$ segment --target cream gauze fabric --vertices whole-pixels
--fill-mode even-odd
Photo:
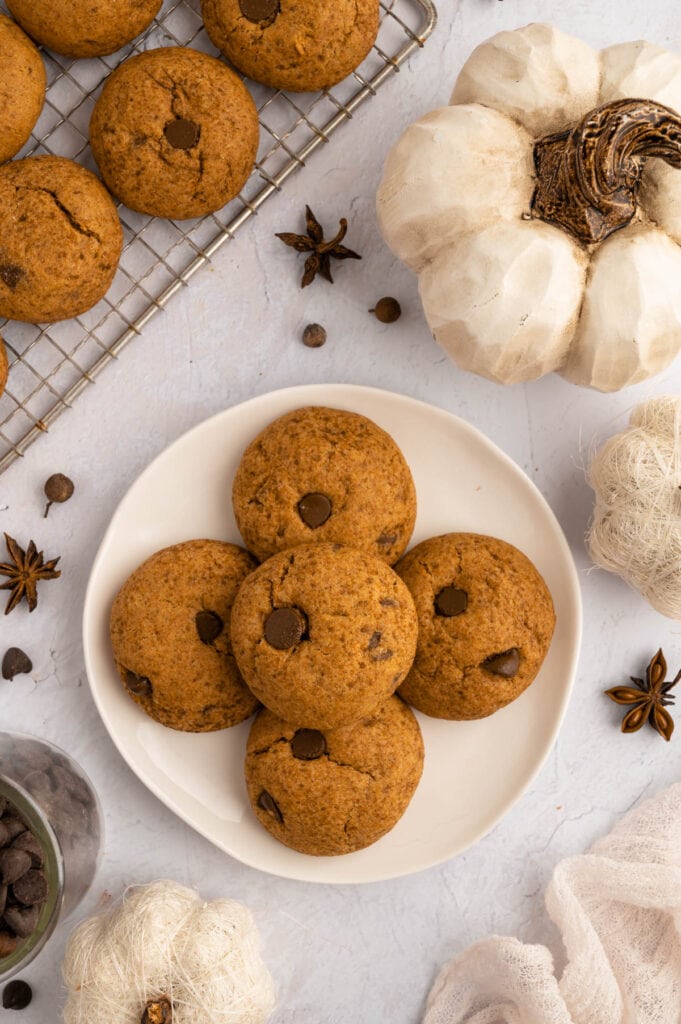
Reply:
[[[681,784],[677,784],[629,812],[610,834],[597,842],[588,854],[569,858],[559,863],[546,894],[547,911],[561,932],[568,963],[560,981],[555,978],[550,951],[541,945],[526,945],[510,937],[492,937],[471,947],[442,970],[429,996],[424,1024],[681,1024]]]

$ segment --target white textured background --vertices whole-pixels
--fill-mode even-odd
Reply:
[[[638,799],[679,778],[679,733],[668,746],[650,728],[628,738],[619,733],[620,710],[601,696],[602,689],[638,672],[661,644],[674,673],[681,663],[681,631],[614,578],[590,569],[582,542],[593,502],[583,471],[590,445],[623,427],[632,404],[652,394],[679,390],[681,365],[653,382],[611,397],[582,391],[556,378],[506,389],[463,373],[449,363],[429,335],[419,307],[415,278],[392,257],[377,232],[373,200],[386,150],[408,122],[447,100],[457,71],[472,47],[499,29],[547,19],[599,46],[640,36],[681,51],[681,20],[675,0],[460,0],[440,0],[440,22],[426,48],[367,105],[192,283],[29,453],[0,478],[0,529],[25,540],[34,535],[49,555],[62,554],[63,579],[43,586],[38,612],[28,618],[25,607],[0,622],[0,654],[8,645],[22,646],[34,659],[34,675],[0,683],[0,725],[35,733],[66,747],[92,775],[106,810],[107,843],[104,865],[83,912],[95,908],[104,889],[116,895],[125,884],[167,876],[200,888],[206,896],[226,894],[249,903],[256,915],[279,998],[272,1024],[415,1024],[436,971],[447,958],[489,933],[513,933],[528,941],[555,941],[543,907],[542,892],[557,860],[582,850]],[[552,505],[571,544],[582,581],[585,615],[584,643],[575,690],[558,743],[529,792],[487,838],[461,857],[411,878],[361,887],[320,887],[276,879],[243,867],[196,835],[147,792],[122,762],[98,718],[85,679],[80,638],[82,603],[90,565],[111,514],[132,481],[153,457],[186,429],[222,408],[284,385],[334,381],[376,385],[414,396],[458,413],[486,433],[526,470]],[[344,214],[351,220],[347,242],[365,257],[339,266],[335,287],[320,281],[303,292],[298,290],[299,259],[272,236],[276,230],[296,230],[306,201],[329,228]],[[49,1024],[56,1020],[55,997],[61,998],[59,967],[67,930],[63,925],[25,976],[35,986],[35,1000],[21,1018],[26,1024]],[[42,483],[55,470],[76,480],[77,496],[42,521]],[[406,313],[396,325],[382,327],[365,311],[383,293],[398,296]],[[320,350],[307,350],[299,341],[300,328],[311,319],[326,324],[330,341]],[[444,789],[464,780],[443,778]]]

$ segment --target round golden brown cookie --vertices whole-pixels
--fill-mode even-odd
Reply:
[[[415,610],[406,586],[384,562],[359,550],[326,543],[301,547],[274,555],[245,580],[236,597],[232,613],[232,645],[238,665],[251,690],[275,714],[298,725],[313,728],[337,728],[373,713],[404,679],[414,657],[417,627]]]
[[[414,664],[399,692],[403,699],[427,715],[448,719],[476,719],[490,715],[518,697],[535,678],[547,652],[556,622],[552,600],[545,582],[530,560],[515,547],[497,538],[467,533],[453,533],[425,540],[412,549],[395,568],[412,594],[418,614],[419,636]]]
[[[376,841],[393,827],[404,813],[418,784],[423,769],[424,751],[419,727],[413,712],[396,696],[390,698],[374,715],[349,726],[326,732],[296,728],[263,709],[255,719],[248,740],[245,770],[249,798],[258,820],[280,842],[301,852],[314,855],[338,855],[361,849]]]
[[[98,179],[86,169],[68,159],[52,156],[40,156],[7,163],[0,168],[0,316],[35,323],[58,321],[83,313],[97,303],[107,291],[115,273],[122,248],[123,235],[116,208],[109,194]]]
[[[109,77],[94,108],[90,124],[91,147],[105,183],[114,194],[131,209],[158,217],[185,219],[198,217],[221,208],[238,194],[251,173],[257,153],[259,129],[256,107],[245,85],[236,74],[218,59],[186,47],[166,47],[139,54],[121,64]]]
[[[275,88],[301,92],[327,88],[342,80],[362,62],[376,40],[379,24],[379,0],[336,0],[332,3],[321,3],[317,0],[202,0],[201,7],[206,29],[212,41],[238,69],[254,80]]]
[[[42,59],[37,49],[29,38],[10,18],[0,14],[0,163],[12,158],[27,141],[43,107],[46,87],[46,74]]]
[[[229,628],[231,607],[238,587],[256,565],[246,551],[234,545],[212,540],[194,540],[168,547],[152,555],[127,580],[113,602],[110,621],[111,640],[117,668],[129,696],[155,720],[174,729],[192,732],[208,732],[235,725],[250,716],[259,705],[242,680],[232,653]]]
[[[0,336],[0,396],[1,396],[7,384],[9,368],[8,365],[8,359],[4,340]]]
[[[280,417],[264,429],[245,450],[235,474],[232,496],[236,522],[247,546],[261,561],[279,550],[310,542],[331,541],[363,549],[393,564],[406,549],[415,522],[417,497],[409,468],[395,441],[372,421],[355,413],[322,407],[304,407]]]
[[[132,40],[149,26],[160,9],[162,0],[59,0],[7,0],[7,7],[26,32],[41,44],[58,53],[73,57],[91,57],[113,53]]]

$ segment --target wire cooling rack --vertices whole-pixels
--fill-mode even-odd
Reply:
[[[287,180],[371,96],[428,37],[436,24],[436,11],[432,0],[382,0],[381,24],[375,47],[356,71],[333,89],[316,94],[291,94],[248,83],[259,111],[261,141],[256,167],[241,195],[220,211],[196,221],[167,221],[144,216],[118,206],[125,235],[120,267],[106,297],[86,315],[44,327],[0,320],[10,365],[9,384],[0,399],[0,474],[32,444],[144,327],[192,277]],[[47,101],[33,134],[20,156],[47,153],[73,158],[96,172],[88,142],[89,117],[104,79],[116,65],[132,53],[165,45],[185,45],[216,54],[203,28],[198,0],[165,0],[153,25],[141,38],[111,57],[74,61],[43,50],[48,79]],[[5,3],[0,0],[0,12],[7,14]]]

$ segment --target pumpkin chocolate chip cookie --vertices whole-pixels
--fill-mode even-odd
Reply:
[[[355,413],[322,407],[306,407],[288,413],[268,425],[248,446],[235,473],[232,494],[236,522],[248,548],[261,560],[287,547],[328,540],[361,548],[393,564],[405,550],[413,529],[416,513],[416,494],[409,467],[393,439],[372,421]]]
[[[275,88],[299,92],[314,91],[332,86],[343,79],[362,62],[376,40],[379,24],[379,0],[336,0],[332,3],[320,3],[316,0],[201,0],[202,13],[208,34],[213,42],[239,70],[254,80]]]
[[[100,181],[86,169],[70,160],[54,156],[38,156],[11,162],[0,167],[0,317],[35,323],[58,321],[81,314],[97,303],[107,291],[115,273],[122,248],[123,235],[115,205]]]
[[[381,559],[355,549],[327,543],[304,546],[272,556],[244,581],[234,601],[231,624],[233,650],[241,672],[255,695],[275,714],[304,728],[337,728],[374,712],[404,679],[413,659],[416,645],[416,617],[409,591],[396,574]]]
[[[37,49],[29,38],[10,18],[0,14],[0,163],[12,158],[27,141],[43,107],[46,85],[46,74],[42,59]]]
[[[256,106],[241,79],[223,63],[204,53],[185,47],[165,47],[136,55],[119,66],[107,80],[91,116],[90,131],[92,151],[106,185],[129,208],[150,215],[181,220],[198,217],[221,208],[239,193],[253,169],[258,147],[259,129]]]
[[[212,540],[194,540],[168,547],[152,555],[128,579],[114,600],[110,620],[110,634],[116,666],[128,695],[155,720],[177,730],[205,733],[235,725],[250,716],[259,705],[240,677],[232,652],[229,626],[232,603],[238,587],[256,565],[246,551],[234,545]]]
[[[372,716],[347,727],[324,731],[298,728],[279,719],[269,711],[262,710],[254,721],[248,740],[245,770],[249,799],[259,821],[278,841],[303,853],[321,856],[345,854],[368,846],[393,828],[405,811],[421,777],[424,752],[419,726],[411,710],[397,697],[393,696]]]
[[[109,54],[119,49],[146,29],[160,9],[162,0],[97,0],[25,0],[7,0],[7,7],[26,32],[41,44],[58,53],[72,57],[91,57]]]
[[[547,653],[556,621],[552,600],[545,582],[530,560],[514,546],[495,538],[469,533],[452,533],[418,543],[395,568],[408,587],[416,605],[419,625],[419,638],[414,664],[399,692],[403,699],[427,715],[448,719],[476,719],[490,715],[518,697],[535,678]]]

